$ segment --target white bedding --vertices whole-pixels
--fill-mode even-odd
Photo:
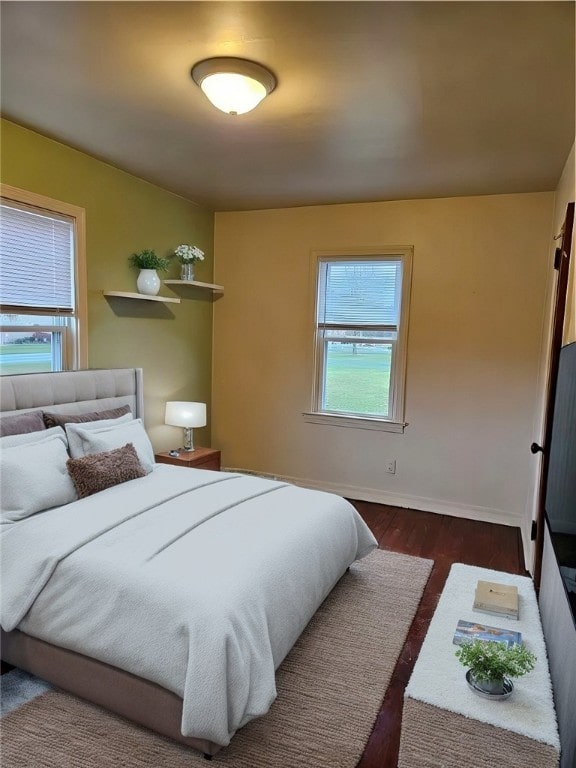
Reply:
[[[275,698],[275,671],[325,597],[353,561],[367,555],[377,543],[353,506],[340,497],[254,477],[158,465],[150,475],[3,527],[0,533],[2,548],[2,591],[1,626],[8,632],[16,627],[35,637],[106,662],[157,683],[183,697],[182,734],[227,745],[236,730],[267,711]]]

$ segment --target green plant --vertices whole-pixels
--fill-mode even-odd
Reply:
[[[132,266],[141,269],[153,269],[163,271],[167,271],[169,266],[169,259],[157,255],[154,250],[142,250],[141,252],[133,253],[130,257],[130,262]]]
[[[536,661],[536,656],[523,645],[515,644],[509,647],[500,642],[477,640],[471,641],[460,646],[455,653],[461,663],[470,669],[475,680],[482,681],[496,681],[508,677],[520,677],[533,669]]]

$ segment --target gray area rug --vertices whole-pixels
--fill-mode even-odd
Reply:
[[[278,698],[267,715],[247,725],[236,734],[230,746],[207,763],[201,755],[62,692],[53,689],[18,708],[2,719],[2,768],[100,768],[111,765],[126,768],[204,768],[221,764],[235,768],[354,768],[363,751],[432,568],[432,561],[379,550],[351,567],[320,608],[277,673]]]
[[[28,673],[18,669],[15,669],[1,676],[0,683],[0,713],[3,716],[23,705],[27,702],[53,688],[49,683],[47,683]]]

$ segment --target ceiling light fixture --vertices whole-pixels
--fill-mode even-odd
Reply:
[[[222,111],[234,115],[246,113],[255,108],[267,95],[273,91],[277,83],[275,76],[263,66],[255,62],[243,59],[231,57],[221,57],[203,60],[195,64],[191,71],[192,78],[199,86],[213,105]]]

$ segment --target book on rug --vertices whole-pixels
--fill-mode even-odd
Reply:
[[[459,620],[457,626],[453,639],[454,644],[459,645],[476,640],[490,641],[504,643],[506,647],[510,647],[516,644],[522,645],[522,637],[521,633],[513,630],[488,626],[474,622]]]
[[[476,587],[473,609],[485,613],[502,616],[517,620],[519,617],[519,602],[518,589],[515,585],[504,584],[479,580]]]

